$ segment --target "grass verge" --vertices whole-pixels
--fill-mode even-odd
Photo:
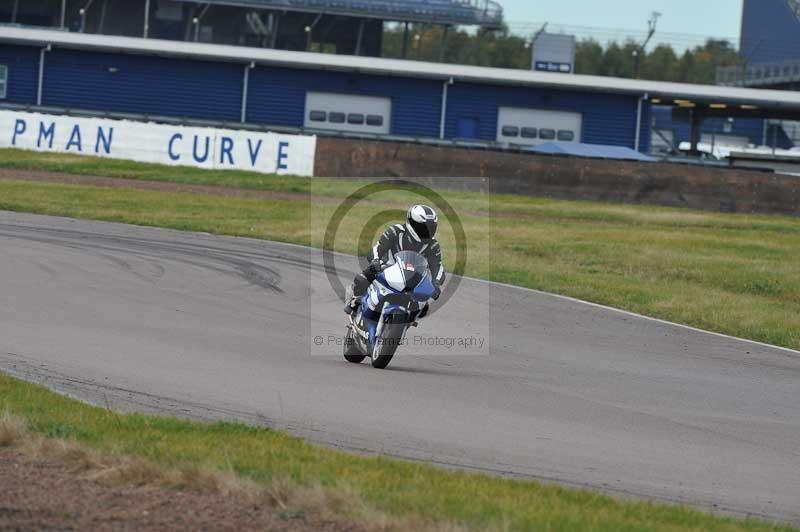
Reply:
[[[800,350],[800,244],[800,219],[790,217],[726,214],[656,207],[553,200],[512,196],[487,196],[475,193],[441,191],[462,218],[469,245],[468,275],[558,293],[697,327]],[[0,150],[0,167],[189,184],[198,184],[291,193],[288,197],[256,199],[31,182],[0,181],[0,209],[85,218],[261,238],[321,247],[324,224],[337,206],[359,183],[347,181],[268,176],[236,171],[212,171],[13,150]],[[412,192],[378,194],[367,204],[359,204],[345,220],[334,244],[338,252],[365,253],[361,225],[380,209],[401,209],[420,199]],[[446,263],[452,264],[456,253],[451,231],[441,231]]]
[[[442,530],[605,530],[715,531],[792,530],[787,526],[757,521],[717,517],[684,507],[636,501],[621,501],[596,493],[461,472],[446,471],[428,465],[376,457],[361,457],[313,446],[282,432],[231,423],[207,424],[169,418],[117,413],[90,406],[48,391],[44,388],[0,374],[0,423],[0,446],[18,445],[29,431],[37,438],[35,448],[62,455],[95,472],[97,476],[108,481],[236,493],[289,510],[321,512],[377,530],[437,529]]]

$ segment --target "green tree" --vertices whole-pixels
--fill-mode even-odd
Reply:
[[[671,46],[663,44],[659,44],[646,58],[643,62],[640,72],[640,78],[662,81],[676,81],[678,58],[674,50]]]
[[[710,39],[702,45],[685,51],[679,56],[670,44],[659,44],[647,51],[639,52],[640,43],[630,40],[621,43],[614,41],[603,44],[593,39],[577,41],[575,61],[575,72],[579,74],[632,78],[636,76],[636,58],[639,53],[639,77],[643,79],[708,84],[714,83],[717,68],[736,65],[741,59],[729,41]],[[520,69],[531,69],[531,52],[528,39],[512,33],[506,28],[498,32],[468,31],[457,28],[449,28],[445,42],[443,27],[418,24],[409,25],[407,57],[413,59],[451,63]],[[383,56],[397,58],[402,56],[403,29],[402,25],[392,25],[384,32],[383,47]]]
[[[575,70],[578,73],[587,74],[591,73],[598,74],[603,70],[604,52],[602,45],[597,41],[593,39],[579,41],[576,45]]]

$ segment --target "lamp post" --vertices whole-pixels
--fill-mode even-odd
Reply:
[[[199,42],[200,23],[210,7],[210,4],[206,4],[198,14],[194,18],[193,16],[192,22],[194,26],[194,41]]]
[[[659,12],[654,11],[651,17],[648,21],[648,34],[646,39],[643,44],[633,51],[634,61],[634,76],[637,80],[639,77],[640,64],[641,58],[644,53],[646,48],[656,31],[658,19],[663,15]]]
[[[88,10],[91,6],[94,0],[89,0],[84,7],[79,10],[79,12],[81,19],[79,31],[81,33],[85,32],[86,21],[86,17]]]

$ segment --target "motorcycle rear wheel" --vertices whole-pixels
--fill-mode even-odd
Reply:
[[[355,364],[359,364],[367,357],[361,353],[356,344],[354,333],[351,327],[348,328],[344,341],[344,357],[346,361]]]

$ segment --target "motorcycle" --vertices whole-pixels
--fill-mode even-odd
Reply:
[[[413,251],[401,251],[394,256],[394,263],[379,273],[362,298],[359,310],[350,316],[344,343],[344,357],[348,362],[359,364],[369,356],[373,367],[379,369],[385,369],[404,340],[407,330],[413,326],[418,326],[416,320],[424,304],[434,297],[436,292],[425,256]]]

